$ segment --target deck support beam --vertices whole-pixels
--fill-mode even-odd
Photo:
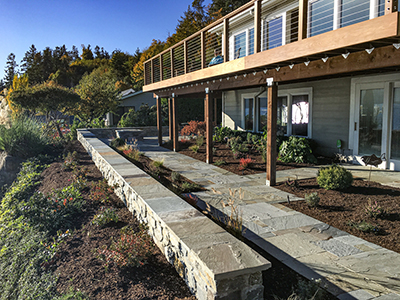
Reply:
[[[173,124],[172,123],[173,131],[173,149],[176,153],[179,149],[178,138],[178,129],[177,110],[177,100],[175,94],[172,94],[172,106]]]
[[[277,83],[271,80],[268,79],[268,88],[267,97],[268,101],[267,106],[267,144],[266,167],[266,186],[272,186],[276,185],[276,168],[277,146],[276,147],[277,130]]]
[[[254,53],[257,53],[261,51],[261,2],[263,1],[259,0],[256,0],[254,4]]]
[[[206,132],[206,163],[211,164],[213,163],[213,154],[212,152],[213,144],[212,135],[213,137],[212,116],[212,101],[210,97],[210,92],[208,88],[206,88],[205,93],[206,91],[205,100],[205,112]]]
[[[300,41],[307,38],[307,34],[308,8],[308,0],[299,0],[299,4],[298,23],[298,41]]]
[[[155,95],[156,99],[157,111],[157,120],[158,138],[158,145],[161,146],[162,144],[162,123],[161,106],[161,97],[160,97],[157,95]]]

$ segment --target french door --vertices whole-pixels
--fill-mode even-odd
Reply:
[[[379,167],[382,168],[389,168],[395,170],[400,170],[400,82],[373,82],[356,84],[355,89],[354,132],[354,139],[353,152],[360,163],[362,155],[370,155],[374,154],[378,157],[385,153],[385,159]]]

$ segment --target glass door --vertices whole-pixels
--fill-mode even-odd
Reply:
[[[389,146],[390,144],[390,152],[388,157],[389,161],[390,169],[400,170],[400,83],[395,83],[393,90],[393,99],[390,105],[391,110],[390,115],[391,116],[390,133]]]

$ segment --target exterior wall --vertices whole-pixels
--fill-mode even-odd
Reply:
[[[151,235],[155,243],[184,280],[193,294],[200,300],[226,299],[249,300],[263,299],[262,271],[267,269],[272,265],[249,247],[225,231],[182,199],[166,188],[149,175],[121,156],[86,129],[79,129],[78,134],[78,139],[88,152],[96,165],[110,185],[117,185],[115,192],[139,221],[147,224]]]
[[[123,102],[119,105],[123,107],[126,106],[130,107],[134,106],[136,111],[137,110],[139,109],[141,105],[146,104],[148,104],[150,106],[156,105],[156,99],[154,98],[152,93],[143,93],[136,95],[133,97],[128,97],[122,101]]]
[[[349,125],[351,77],[344,77],[346,78],[331,79],[293,84],[280,85],[277,90],[286,90],[304,88],[312,88],[311,121],[312,131],[311,138],[317,142],[318,146],[316,153],[324,155],[331,156],[338,151],[336,147],[336,143],[339,138],[342,142],[342,147],[344,154],[349,155],[353,153],[349,146]],[[223,125],[235,129],[242,129],[242,95],[254,93],[255,97],[259,93],[260,89],[252,89],[224,92],[223,119]]]

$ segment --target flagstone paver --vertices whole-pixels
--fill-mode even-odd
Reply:
[[[226,202],[230,196],[229,190],[241,189],[245,196],[240,198],[237,191],[234,200],[242,215],[245,228],[244,236],[299,273],[310,279],[322,278],[325,288],[342,300],[352,299],[367,300],[371,299],[380,300],[400,300],[400,254],[388,250],[342,231],[284,206],[278,203],[289,201],[303,200],[298,197],[265,185],[266,173],[244,176],[240,176],[174,152],[158,147],[156,138],[146,138],[139,142],[140,151],[155,161],[164,158],[164,165],[208,189],[208,191],[194,193],[199,197],[203,210],[206,202],[218,210],[229,214],[230,209],[222,207],[222,201]],[[311,178],[316,176],[319,168],[314,167],[280,171],[277,172],[277,181],[285,181],[289,179]],[[371,179],[391,186],[400,187],[400,174],[396,172],[385,171],[373,169],[371,173]],[[367,179],[369,175],[369,168],[352,165],[346,167],[357,177]]]

